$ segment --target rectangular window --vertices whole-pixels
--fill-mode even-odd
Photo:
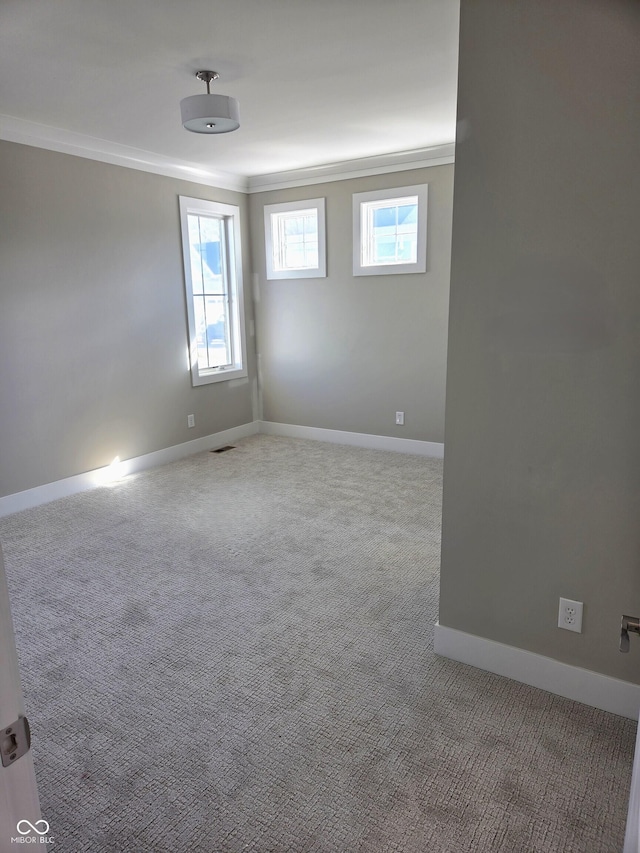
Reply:
[[[301,278],[306,277],[326,277],[325,228],[325,200],[323,198],[264,206],[267,279]]]
[[[354,275],[369,275],[426,272],[427,200],[427,184],[407,187],[353,194]]]
[[[242,281],[239,208],[236,206],[185,197],[180,197],[185,285],[189,334],[189,357],[193,385],[200,385],[247,375],[246,362]]]

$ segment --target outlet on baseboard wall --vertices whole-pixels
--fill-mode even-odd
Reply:
[[[401,411],[395,413],[395,421],[396,425],[404,425],[404,413],[405,412]]]
[[[567,599],[560,597],[559,604],[558,627],[567,630],[580,633],[582,632],[583,602],[581,602]]]
[[[188,428],[192,428],[195,427],[195,415],[193,414],[188,414],[187,418],[187,422]]]

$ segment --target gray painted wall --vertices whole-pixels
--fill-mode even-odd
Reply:
[[[257,322],[257,340],[262,381],[264,419],[276,422],[440,442],[444,441],[444,410],[453,179],[453,165],[415,170],[260,193],[251,196],[252,252]],[[411,184],[429,183],[427,274],[359,277],[352,276],[352,193]],[[327,279],[266,280],[263,211],[265,204],[316,197],[326,197],[327,253]],[[405,427],[395,427],[395,411],[405,411]]]
[[[458,138],[456,164],[447,395],[444,505],[440,623],[633,682],[640,682],[640,638],[633,637],[630,655],[618,653],[620,615],[640,613],[640,432],[640,7],[637,3],[536,0],[516,4],[510,0],[462,0]],[[583,634],[570,633],[556,628],[559,595],[585,602]]]
[[[109,464],[116,455],[126,459],[253,421],[251,384],[255,379],[254,357],[249,358],[249,379],[192,388],[186,358],[186,318],[179,219],[178,194],[238,204],[243,214],[245,270],[249,268],[247,200],[245,195],[11,143],[0,141],[0,497]],[[250,281],[244,282],[248,332],[251,322]],[[188,413],[196,414],[196,428],[187,429]],[[255,350],[252,338],[248,338],[248,352]]]

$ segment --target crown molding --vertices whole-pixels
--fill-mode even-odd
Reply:
[[[313,167],[248,177],[248,193],[256,193],[279,189],[316,184],[367,176],[449,164],[453,164],[455,160],[455,142],[435,146],[390,154],[372,156],[344,161]]]
[[[256,193],[279,189],[317,184],[359,177],[409,170],[454,163],[455,146],[453,142],[432,147],[355,159],[299,169],[247,177],[236,174],[203,168],[195,163],[169,158],[159,154],[70,131],[6,115],[0,114],[0,139],[72,155],[210,186],[247,193]]]
[[[247,192],[247,179],[242,176],[229,173],[205,169],[196,164],[167,157],[151,152],[58,128],[6,115],[0,114],[0,139],[68,154],[107,163],[215,187],[237,191]]]

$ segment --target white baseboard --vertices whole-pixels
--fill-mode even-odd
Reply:
[[[104,467],[0,498],[0,517],[94,488],[112,483],[130,474],[169,463],[193,454],[235,441],[250,435],[257,434],[259,430],[257,420],[236,427],[126,460]]]
[[[457,630],[435,623],[434,649],[437,654],[482,669],[615,714],[637,720],[640,708],[640,685],[614,678],[589,670],[563,663],[554,659]]]
[[[0,517],[94,488],[112,483],[130,474],[169,463],[184,457],[259,433],[309,439],[358,446],[371,449],[388,450],[442,458],[445,445],[438,443],[357,433],[328,429],[299,426],[257,420],[236,427],[120,462],[0,498]]]
[[[444,452],[444,444],[442,443],[345,431],[272,422],[263,420],[259,422],[259,432],[263,434],[315,440],[378,450],[386,450],[439,458],[443,458]]]

